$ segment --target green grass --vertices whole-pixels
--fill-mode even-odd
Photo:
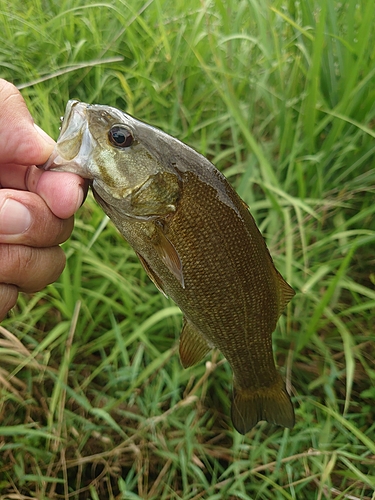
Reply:
[[[181,323],[179,308],[156,291],[134,254],[90,197],[78,213],[73,237],[64,245],[68,265],[59,281],[33,296],[23,296],[0,330],[0,498],[129,499],[362,499],[375,500],[375,337],[374,324],[375,302],[375,130],[375,16],[373,0],[306,0],[302,2],[247,0],[137,0],[90,3],[82,0],[34,0],[6,2],[0,4],[0,75],[18,84],[38,124],[55,137],[68,98],[116,106],[175,135],[209,157],[226,175],[249,206],[268,243],[276,266],[298,292],[274,333],[275,357],[292,391],[296,412],[296,427],[289,431],[261,423],[244,438],[231,429],[230,414],[231,369],[218,353],[192,369],[182,370],[176,349]]]

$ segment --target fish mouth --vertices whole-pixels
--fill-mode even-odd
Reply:
[[[76,100],[69,100],[66,107],[65,114],[63,118],[59,137],[52,153],[45,164],[39,167],[44,170],[51,170],[67,172],[72,172],[84,178],[93,179],[87,166],[93,151],[96,142],[93,137],[89,129],[89,124],[87,114],[87,109],[88,105]]]

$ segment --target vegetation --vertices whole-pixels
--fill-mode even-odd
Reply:
[[[218,352],[197,366],[183,371],[176,350],[182,320],[180,310],[153,287],[134,254],[90,196],[78,213],[73,237],[65,244],[67,267],[59,281],[33,296],[23,296],[0,328],[0,499],[130,499],[375,499],[375,335],[374,331],[375,285],[375,130],[375,16],[373,0],[264,0],[118,0],[90,3],[85,0],[3,0],[0,6],[0,74],[19,86],[37,123],[56,139],[61,115],[69,98],[116,106],[176,136],[206,155],[228,178],[248,205],[267,241],[276,265],[297,293],[274,333],[275,357],[291,391],[296,410],[296,427],[289,431],[262,423],[244,437],[233,431],[229,415],[232,372]]]

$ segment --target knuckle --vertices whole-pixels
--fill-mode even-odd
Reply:
[[[49,247],[63,243],[70,235],[72,231],[74,223],[73,218],[65,220],[59,218],[54,215],[45,204],[44,210],[39,210],[35,211],[35,221],[33,225],[30,229],[30,238],[32,238],[37,246],[44,247],[48,246]]]
[[[65,255],[61,248],[57,246],[46,248],[36,248],[19,245],[0,245],[0,262],[2,263],[0,271],[0,283],[11,284],[16,285],[20,291],[29,292],[35,292],[43,288],[57,279],[60,275],[65,265]]]

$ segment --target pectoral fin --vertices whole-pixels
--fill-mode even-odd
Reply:
[[[171,242],[165,235],[161,227],[157,227],[157,236],[153,242],[156,251],[163,262],[169,270],[177,279],[183,288],[185,288],[184,278],[183,273],[182,263],[177,251],[174,246]]]
[[[136,253],[139,259],[147,274],[158,290],[166,297],[168,297],[163,288],[162,280],[160,278],[149,265],[145,259],[137,252]]]
[[[212,348],[202,335],[189,321],[185,319],[179,343],[179,353],[181,362],[184,368],[187,368],[201,361],[208,353]]]

